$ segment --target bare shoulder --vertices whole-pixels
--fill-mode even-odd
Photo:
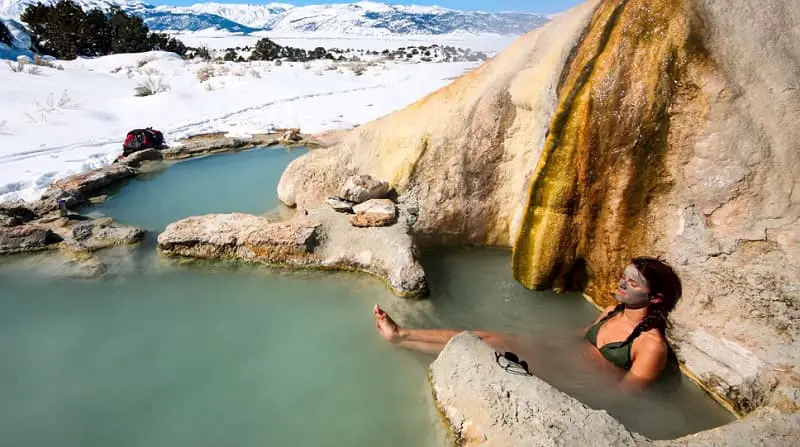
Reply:
[[[657,329],[652,329],[645,332],[636,340],[638,351],[642,352],[646,352],[651,355],[655,355],[659,356],[667,354],[667,343],[665,339]]]

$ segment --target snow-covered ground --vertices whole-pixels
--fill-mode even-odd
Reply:
[[[367,67],[363,74],[357,75],[352,68],[360,64],[317,61],[310,63],[285,63],[279,67],[270,62],[214,63],[186,61],[171,53],[153,52],[110,56],[56,63],[64,69],[29,66],[16,73],[9,64],[0,64],[0,200],[35,200],[46,186],[56,179],[110,163],[119,153],[126,132],[134,128],[151,126],[164,131],[168,142],[188,135],[214,131],[243,135],[284,127],[300,127],[305,133],[348,127],[372,120],[405,106],[448,83],[452,79],[475,67],[476,63],[380,63]],[[146,82],[162,85],[165,91],[146,97],[133,96],[135,88]]]

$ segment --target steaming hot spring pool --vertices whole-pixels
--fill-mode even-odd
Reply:
[[[598,315],[595,308],[579,296],[527,291],[511,278],[509,251],[481,249],[426,253],[423,258],[432,293],[429,300],[409,301],[395,297],[376,279],[359,274],[288,270],[210,262],[183,263],[160,256],[155,252],[155,235],[169,223],[191,215],[232,211],[259,214],[277,208],[276,185],[285,165],[305,151],[276,148],[190,160],[151,175],[137,177],[118,189],[105,203],[85,211],[105,213],[121,222],[153,230],[138,247],[113,249],[101,254],[116,263],[101,279],[69,279],[52,273],[46,255],[5,257],[0,263],[0,431],[5,446],[217,446],[222,445],[427,446],[446,445],[445,431],[433,404],[426,371],[433,357],[391,347],[376,334],[370,308],[378,302],[402,324],[418,327],[447,327],[524,332],[536,346],[519,354],[530,362],[534,373],[594,408],[604,408],[634,431],[663,440],[731,422],[732,416],[688,380],[675,373],[638,397],[625,395],[604,384],[605,368],[590,359],[582,331]],[[536,352],[546,352],[547,362],[535,361]]]

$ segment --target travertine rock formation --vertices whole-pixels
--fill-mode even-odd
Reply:
[[[335,148],[312,152],[290,164],[279,185],[279,197],[287,204],[310,208],[335,192],[346,176],[364,172],[389,181],[391,186],[420,209],[412,231],[421,243],[512,246],[514,277],[530,288],[584,289],[598,304],[610,304],[612,288],[629,258],[640,255],[661,256],[675,266],[684,281],[684,297],[671,317],[675,325],[669,336],[688,370],[742,414],[764,405],[796,412],[800,401],[800,331],[800,186],[800,2],[788,0],[755,1],[693,0],[590,0],[522,38],[496,58],[408,108],[354,130]]]

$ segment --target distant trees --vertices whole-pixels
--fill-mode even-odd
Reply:
[[[10,32],[4,23],[0,21],[0,42],[10,46],[12,41],[12,36]]]
[[[99,56],[118,53],[134,53],[155,50],[171,51],[183,56],[187,50],[186,46],[178,40],[163,34],[151,33],[141,18],[129,15],[116,6],[107,13],[95,8],[85,13],[79,5],[71,0],[61,0],[52,6],[39,3],[27,6],[20,19],[30,27],[35,45],[44,53],[63,59],[73,59],[79,56]]]
[[[303,49],[286,46],[281,46],[267,38],[262,38],[257,41],[249,59],[252,60],[264,60],[269,61],[279,59],[286,59],[293,62],[303,62],[318,59],[333,59],[333,57],[324,47],[317,47],[313,50],[309,52]]]

